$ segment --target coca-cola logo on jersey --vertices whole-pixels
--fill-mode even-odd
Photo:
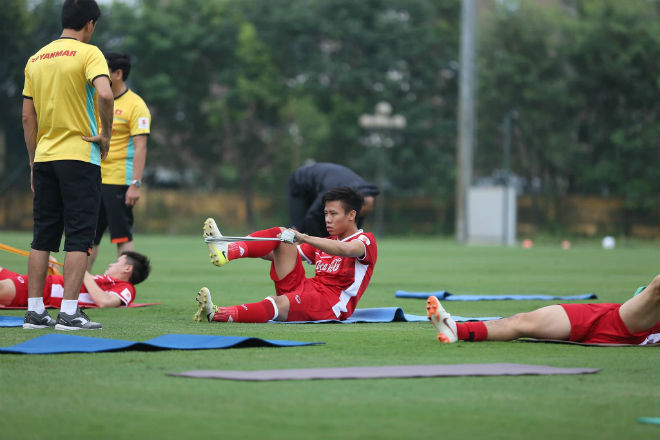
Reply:
[[[342,258],[335,258],[337,259],[333,259],[330,263],[325,263],[322,261],[317,261],[315,265],[316,266],[316,270],[317,272],[321,271],[326,272],[337,272],[339,269]]]

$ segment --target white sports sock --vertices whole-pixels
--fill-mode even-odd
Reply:
[[[78,300],[62,300],[61,305],[60,311],[69,315],[74,315],[76,312],[78,304]]]
[[[34,298],[29,296],[28,301],[28,311],[33,311],[40,314],[44,312],[45,308],[42,297],[38,297]]]
[[[272,319],[271,317],[271,320],[275,320],[277,319],[279,315],[278,308],[273,298],[269,296],[270,297],[266,297],[265,299],[270,301],[272,304],[274,308],[274,315]]]

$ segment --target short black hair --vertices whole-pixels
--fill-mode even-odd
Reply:
[[[97,22],[101,15],[101,11],[95,0],[66,0],[62,7],[61,21],[63,29],[73,29],[79,31],[91,20],[95,23]]]
[[[119,69],[123,70],[122,71],[122,80],[126,81],[129,76],[131,68],[131,62],[130,57],[128,54],[116,52],[105,52],[104,54],[107,61],[110,72],[113,72]]]
[[[150,273],[151,267],[149,258],[144,255],[134,251],[125,251],[120,255],[124,255],[127,257],[128,263],[133,266],[132,272],[130,277],[129,282],[135,285],[138,284],[146,279]]]
[[[352,210],[356,210],[356,224],[364,202],[364,197],[352,188],[347,186],[339,187],[329,190],[323,195],[322,200],[323,205],[330,201],[340,201],[345,212],[347,213]]]

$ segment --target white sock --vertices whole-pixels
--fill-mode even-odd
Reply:
[[[40,314],[44,312],[45,310],[44,302],[43,301],[43,297],[38,297],[34,298],[29,296],[28,301],[28,311],[33,311]]]
[[[274,315],[272,319],[271,317],[271,320],[275,320],[277,319],[279,315],[278,308],[273,298],[269,296],[270,297],[266,297],[265,299],[270,301],[272,304],[274,308]]]
[[[60,311],[69,315],[74,315],[76,312],[78,304],[78,300],[62,300],[61,304]]]

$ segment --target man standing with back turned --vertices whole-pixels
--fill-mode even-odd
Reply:
[[[101,51],[89,43],[101,13],[95,0],[65,0],[62,9],[62,36],[45,46],[29,59],[26,65],[22,119],[31,172],[31,187],[34,194],[33,203],[34,228],[28,267],[28,310],[25,316],[23,329],[54,327],[59,330],[100,329],[102,324],[91,321],[78,307],[78,298],[94,236],[100,204],[101,182],[100,163],[107,155],[112,131],[113,99],[107,63]],[[44,307],[42,295],[46,277],[50,252],[58,252],[63,230],[65,235],[64,287],[62,305],[56,321],[51,318]],[[96,126],[100,116],[101,127]]]

